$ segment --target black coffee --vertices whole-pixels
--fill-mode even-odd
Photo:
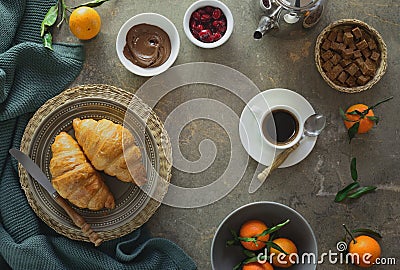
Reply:
[[[264,135],[266,139],[275,144],[280,145],[284,145],[289,143],[297,136],[299,129],[299,125],[298,121],[294,115],[290,112],[284,109],[278,109],[274,110],[270,113],[263,119],[262,126],[263,135]]]

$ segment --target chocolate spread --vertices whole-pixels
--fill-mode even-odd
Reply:
[[[144,68],[153,67],[157,67],[161,65],[169,58],[171,51],[171,43],[168,34],[160,28],[156,26],[147,24],[140,24],[132,27],[128,32],[126,38],[126,44],[123,51],[126,58],[136,65]]]

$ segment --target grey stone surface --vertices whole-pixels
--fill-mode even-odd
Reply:
[[[134,92],[149,78],[138,77],[126,70],[119,61],[115,51],[115,42],[119,28],[130,17],[143,12],[156,12],[168,17],[176,26],[180,34],[181,48],[175,65],[192,62],[204,61],[218,63],[231,67],[245,74],[262,90],[278,87],[291,89],[306,97],[317,111],[327,116],[328,124],[311,154],[302,162],[292,167],[275,171],[264,186],[253,194],[248,194],[248,186],[256,170],[262,169],[255,161],[251,160],[241,181],[227,196],[210,205],[193,209],[181,209],[162,205],[146,225],[153,235],[170,239],[182,247],[197,263],[199,269],[211,269],[210,258],[211,242],[216,229],[225,216],[238,207],[250,202],[268,200],[286,204],[301,213],[309,222],[316,234],[320,253],[336,249],[336,244],[343,236],[342,222],[352,228],[366,227],[378,230],[384,237],[381,241],[382,257],[397,257],[397,266],[377,266],[373,269],[399,269],[400,235],[399,223],[400,219],[399,178],[400,172],[399,87],[398,80],[400,72],[400,20],[398,14],[400,3],[394,0],[367,0],[329,1],[325,15],[317,26],[305,37],[295,40],[283,40],[268,36],[257,42],[251,37],[257,25],[261,11],[256,0],[237,0],[223,1],[231,8],[235,21],[234,32],[227,43],[217,49],[200,49],[191,44],[183,32],[182,21],[186,9],[193,1],[146,1],[112,0],[98,8],[103,22],[101,33],[93,40],[83,42],[86,53],[84,69],[72,85],[95,83],[110,84]],[[380,32],[388,46],[388,69],[381,81],[370,90],[356,94],[346,94],[335,91],[325,83],[315,67],[314,58],[314,46],[318,33],[331,22],[345,18],[356,18],[369,24]],[[199,144],[204,138],[215,142],[218,151],[213,165],[202,173],[192,174],[173,169],[172,183],[184,186],[202,186],[210,183],[224,172],[230,156],[230,142],[225,131],[217,124],[204,120],[197,120],[185,127],[181,134],[179,147],[187,159],[194,161],[200,157]],[[185,101],[200,97],[215,99],[224,103],[239,115],[245,104],[226,90],[205,85],[191,85],[177,89],[163,98],[154,109],[163,121],[174,108]],[[371,105],[387,96],[394,96],[393,100],[376,109],[376,114],[381,117],[381,122],[369,134],[357,136],[350,145],[338,111],[339,107],[346,108],[355,103],[363,103]],[[357,158],[360,181],[366,185],[378,185],[378,191],[348,203],[338,204],[333,202],[334,194],[342,187],[351,181],[349,165],[352,156]],[[65,24],[56,34],[55,41],[74,43],[80,42],[70,34]],[[322,270],[341,269],[354,269],[350,266],[324,264],[317,267]]]

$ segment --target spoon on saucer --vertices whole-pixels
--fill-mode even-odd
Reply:
[[[258,183],[252,183],[255,181],[253,180],[249,188],[249,193],[252,193],[256,191],[271,173],[274,170],[280,166],[287,158],[290,154],[298,148],[302,140],[306,137],[315,137],[319,135],[325,127],[326,123],[326,116],[317,113],[310,116],[305,120],[304,127],[304,131],[300,140],[298,143],[280,153],[274,160],[270,166],[265,169],[260,173],[259,173],[257,177],[259,181]]]

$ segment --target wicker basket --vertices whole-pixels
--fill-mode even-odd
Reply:
[[[351,93],[356,93],[370,89],[374,85],[378,82],[385,73],[387,65],[387,50],[386,45],[381,36],[376,30],[367,24],[361,21],[354,19],[343,19],[334,22],[327,26],[319,35],[316,42],[315,51],[315,62],[318,70],[321,75],[326,82],[334,89],[342,92]],[[374,77],[368,82],[365,85],[353,87],[347,87],[338,85],[328,78],[325,72],[322,68],[321,57],[321,47],[325,39],[333,29],[338,29],[343,28],[348,26],[355,27],[360,27],[369,34],[376,40],[379,51],[381,55],[380,58],[380,62],[378,66]]]

